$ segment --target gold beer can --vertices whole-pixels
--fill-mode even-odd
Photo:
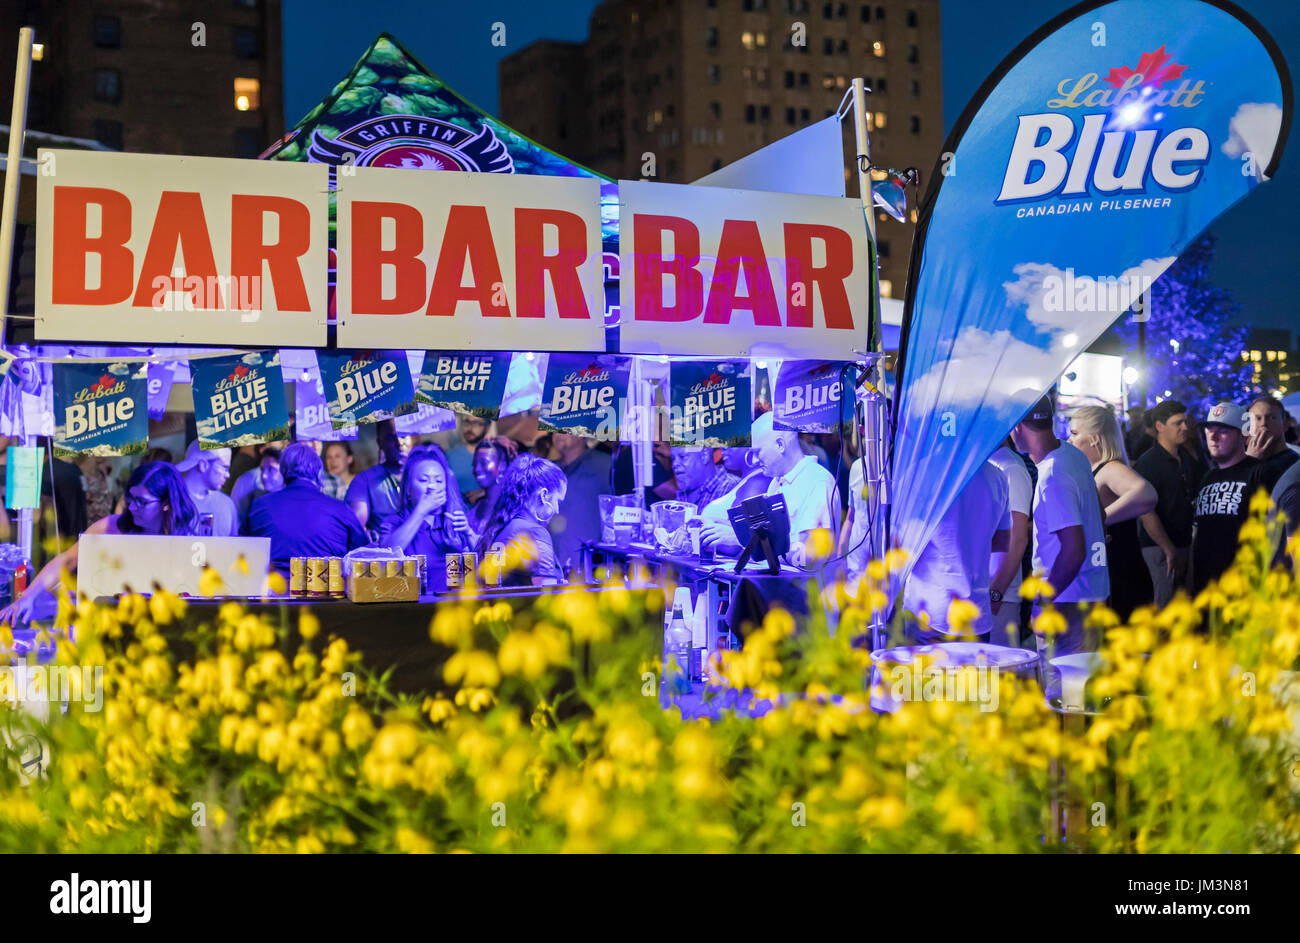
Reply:
[[[369,565],[368,561],[362,560],[353,560],[352,565],[352,579],[355,580],[363,578],[369,575]]]
[[[290,565],[289,592],[291,596],[301,596],[305,594],[306,587],[305,558],[299,556],[291,557]]]
[[[369,563],[369,575],[372,577],[383,577],[385,570],[385,564],[383,560],[376,560]]]
[[[466,587],[474,587],[478,585],[478,554],[474,552],[464,552],[462,555],[462,576],[463,582]]]
[[[331,597],[341,598],[345,596],[345,587],[342,566],[342,559],[338,557],[330,557],[328,561],[328,592]]]
[[[402,572],[405,577],[418,577],[419,561],[413,557],[408,557],[402,559]]]
[[[401,561],[396,559],[388,559],[384,561],[384,575],[387,577],[395,577],[401,575]]]
[[[450,553],[445,555],[446,580],[446,585],[448,590],[457,590],[461,588],[462,584],[462,566],[461,555],[458,553]]]
[[[326,558],[320,557],[309,557],[306,563],[306,595],[316,597],[322,597],[328,595],[328,562]]]

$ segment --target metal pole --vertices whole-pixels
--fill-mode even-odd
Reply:
[[[2,342],[7,321],[7,308],[10,287],[23,148],[34,29],[24,26],[20,31],[13,102],[12,107],[2,214],[0,218],[0,289],[0,342]]]
[[[0,344],[4,343],[14,255],[14,245],[21,176],[21,165],[24,142],[34,29],[30,27],[20,28],[3,200],[0,218]],[[25,559],[32,560],[33,526],[33,512],[29,507],[18,510],[18,543]],[[24,418],[23,433],[20,440],[23,446],[32,446],[34,437],[27,431]]]
[[[891,437],[889,405],[883,394],[883,356],[867,370],[872,383],[865,406],[865,436],[863,444],[864,477],[867,485],[870,528],[868,539],[868,556],[882,559],[886,552],[886,517],[890,503],[888,473],[888,450]],[[870,155],[865,102],[865,82],[860,76],[852,80],[853,107],[856,143],[856,163],[861,201],[870,236],[872,258],[875,263],[870,273],[871,353],[883,355],[883,326],[881,320],[875,216],[870,173]],[[883,646],[887,628],[884,615],[874,615],[870,626],[872,649]]]

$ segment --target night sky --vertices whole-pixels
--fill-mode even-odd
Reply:
[[[285,127],[290,127],[331,91],[380,32],[389,31],[459,93],[490,113],[498,111],[497,64],[500,59],[538,39],[583,40],[595,0],[480,0],[468,3],[431,3],[426,0],[284,0]],[[1213,277],[1243,304],[1242,320],[1256,325],[1300,329],[1297,304],[1300,210],[1300,134],[1295,128],[1276,179],[1217,221],[1211,231],[1219,240]],[[1074,4],[1072,0],[943,0],[944,119],[949,129],[987,74],[1032,30]],[[1300,3],[1295,0],[1237,0],[1278,42],[1294,76],[1300,68]],[[492,23],[499,21],[506,25],[506,46],[491,45]]]

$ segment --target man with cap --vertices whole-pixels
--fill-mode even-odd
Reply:
[[[1034,628],[1038,649],[1045,656],[1050,647],[1052,656],[1098,650],[1096,633],[1085,628],[1082,604],[1105,602],[1110,591],[1103,517],[1088,459],[1076,446],[1058,439],[1053,428],[1055,410],[1051,398],[1045,395],[1016,426],[1011,435],[1017,449],[1034,460],[1038,474],[1034,492],[1032,512],[1034,571],[1052,586],[1055,594],[1050,601],[1066,619],[1066,630],[1049,638]],[[1049,600],[1034,600],[1035,624],[1043,603]]]
[[[200,439],[189,443],[185,458],[176,467],[199,514],[199,534],[219,537],[236,536],[239,528],[239,516],[234,500],[221,490],[229,475],[232,454],[230,448],[202,449]]]
[[[1210,409],[1203,425],[1209,454],[1214,467],[1202,477],[1195,501],[1192,557],[1191,591],[1196,595],[1232,564],[1236,554],[1240,527],[1248,517],[1251,496],[1263,485],[1261,480],[1262,464],[1246,454],[1247,437],[1244,431],[1249,419],[1245,410],[1236,404],[1222,401]]]

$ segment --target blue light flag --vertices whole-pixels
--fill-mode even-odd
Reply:
[[[378,421],[400,413],[414,411],[414,391],[406,351],[321,351],[316,353],[332,423],[337,430],[361,423]]]
[[[746,447],[751,443],[752,399],[750,376],[743,375],[746,363],[733,361],[719,362],[674,362],[670,372],[670,445],[675,446]]]
[[[103,456],[143,454],[148,448],[147,364],[116,363],[54,364],[55,435],[53,449],[56,457],[68,457],[84,454]]]
[[[195,416],[201,447],[207,449],[234,448],[261,443],[289,440],[290,432],[283,380],[278,350],[251,351],[244,354],[196,360],[192,364]]]
[[[1274,41],[1248,14],[1221,0],[1117,0],[1079,4],[1043,27],[1013,52],[978,91],[949,136],[923,201],[907,282],[900,371],[894,405],[892,543],[917,557],[949,505],[1032,404],[1047,391],[1073,359],[1127,311],[1202,230],[1276,171],[1292,116],[1290,76]]]
[[[495,420],[498,416],[512,357],[511,353],[493,354],[429,351],[425,355],[416,390],[417,403],[445,408],[461,414]]]

